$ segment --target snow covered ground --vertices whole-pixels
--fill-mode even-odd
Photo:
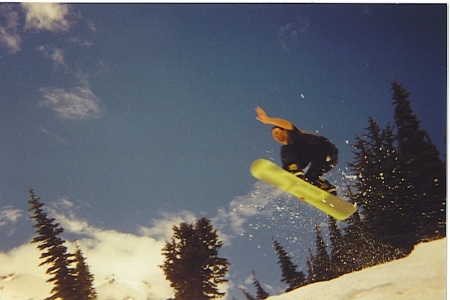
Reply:
[[[327,299],[340,300],[362,300],[399,299],[406,300],[425,299],[442,300],[446,299],[446,238],[432,242],[419,244],[408,257],[388,263],[345,275],[330,281],[315,283],[282,295],[270,297],[269,300]]]

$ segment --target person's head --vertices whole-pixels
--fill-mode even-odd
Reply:
[[[272,135],[275,140],[280,143],[284,145],[286,145],[288,141],[288,137],[287,130],[283,128],[278,126],[274,126],[272,129]]]

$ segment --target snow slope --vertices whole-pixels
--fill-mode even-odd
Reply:
[[[288,293],[268,298],[270,300],[327,299],[340,300],[361,300],[400,299],[404,300],[413,299],[425,299],[442,300],[446,299],[446,238],[432,242],[419,244],[408,257],[345,275],[330,281],[311,284]]]

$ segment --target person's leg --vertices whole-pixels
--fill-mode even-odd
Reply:
[[[303,174],[303,170],[306,166],[310,162],[305,160],[305,155],[301,154],[304,152],[302,150],[303,148],[297,145],[285,145],[281,147],[281,155],[282,167],[287,171],[303,179],[304,172]]]
[[[305,175],[305,180],[318,187],[332,194],[337,195],[336,187],[331,184],[326,180],[321,177],[324,174],[331,170],[335,166],[337,165],[337,151],[333,151],[332,153],[328,153],[326,154],[322,153],[318,153],[314,156],[309,168]]]

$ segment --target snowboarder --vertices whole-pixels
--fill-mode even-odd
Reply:
[[[321,177],[335,166],[336,166],[338,161],[338,150],[333,143],[325,137],[299,129],[290,122],[284,119],[269,117],[262,108],[256,107],[257,120],[265,124],[274,125],[272,129],[272,135],[275,140],[283,145],[281,148],[281,159],[283,169],[334,195],[337,195],[336,189],[337,188]],[[304,172],[309,163],[309,168]]]

